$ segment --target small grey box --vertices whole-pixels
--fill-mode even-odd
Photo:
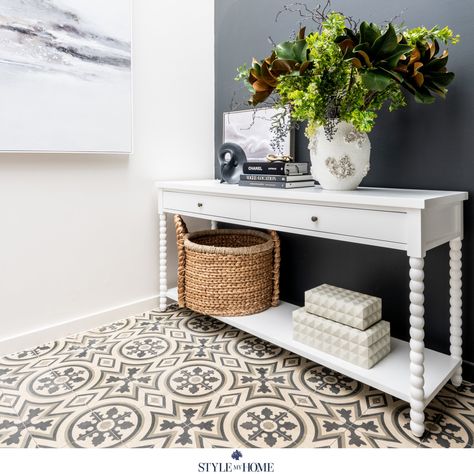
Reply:
[[[362,330],[369,328],[375,323],[381,320],[382,314],[382,302],[380,298],[348,290],[325,284],[305,292],[305,308],[307,312]]]

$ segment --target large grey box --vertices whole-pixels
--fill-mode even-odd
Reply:
[[[390,324],[386,321],[380,321],[367,330],[363,331],[308,313],[303,307],[293,312],[293,338],[297,341],[340,358],[361,367],[368,369],[372,367],[390,353]]]

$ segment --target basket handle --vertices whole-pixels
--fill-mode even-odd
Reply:
[[[186,303],[185,300],[185,257],[184,238],[188,231],[187,227],[185,223],[180,215],[174,215],[174,222],[176,231],[177,241],[178,265],[177,288],[178,286],[178,304],[180,308],[184,308]]]
[[[280,239],[277,232],[273,230],[269,231],[269,232],[274,244],[274,255],[273,278],[273,293],[271,306],[275,307],[279,305],[280,290],[279,285],[279,279],[281,258],[280,243]]]

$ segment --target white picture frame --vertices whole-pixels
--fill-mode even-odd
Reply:
[[[133,88],[132,65],[132,0],[50,0],[46,2],[6,0],[0,0],[1,22],[5,25],[0,30],[0,89],[5,97],[0,112],[0,153],[69,154],[133,154]],[[35,31],[42,31],[46,39],[34,35]]]
[[[271,129],[273,118],[276,114],[281,113],[283,109],[275,109],[271,107],[263,107],[258,109],[242,110],[223,113],[223,143],[229,142],[237,144],[242,147],[247,156],[247,160],[255,162],[266,161],[267,154],[280,154],[278,150],[273,149],[271,142],[273,138],[273,133]],[[293,131],[289,131],[282,144],[282,151],[284,155],[294,156],[294,135]]]

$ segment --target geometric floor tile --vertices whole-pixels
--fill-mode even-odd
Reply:
[[[288,369],[282,369],[277,362],[266,363],[264,362],[245,362],[245,369],[241,370],[231,370],[233,379],[231,390],[237,390],[244,393],[247,401],[262,397],[269,398],[284,399],[283,391],[291,389],[297,391],[298,389],[293,381],[293,371]]]
[[[311,364],[306,368],[302,374],[302,382],[310,391],[314,391],[321,396],[339,398],[356,394],[361,391],[362,384],[346,376],[333,371],[325,367],[315,364]]]
[[[80,448],[101,448],[122,447],[128,442],[132,441],[144,422],[144,417],[139,408],[131,404],[125,402],[115,403],[112,402],[100,405],[91,410],[87,409],[77,415],[69,424],[66,435],[68,443],[68,446]]]
[[[225,393],[220,396],[216,404],[217,409],[218,408],[229,408],[233,407],[238,406],[241,397],[241,393]]]
[[[426,409],[426,431],[422,439],[414,438],[409,428],[409,407],[407,403],[227,325],[222,321],[171,305],[166,312],[151,311],[0,358],[0,448],[63,448],[255,448],[471,448],[474,443],[474,384],[465,382],[458,389],[448,383]]]
[[[420,441],[420,446],[427,448],[470,448],[473,443],[473,432],[461,418],[452,412],[437,408],[437,406],[430,405],[425,411],[425,423],[426,429],[424,434]],[[409,409],[407,407],[403,409],[399,409],[394,413],[395,421],[407,438],[413,439],[409,429]]]
[[[298,446],[306,435],[305,425],[302,418],[297,411],[277,402],[261,402],[255,404],[247,405],[238,412],[233,419],[233,425],[235,433],[245,446],[256,448],[260,447],[265,448],[289,448]]]
[[[205,401],[197,403],[182,402],[173,400],[170,407],[163,409],[150,409],[151,419],[147,431],[143,434],[142,441],[148,443],[158,441],[162,447],[171,448],[185,447],[194,448],[203,448],[205,445],[205,440],[223,441],[227,441],[224,430],[224,422],[226,415],[225,411],[215,412],[210,407],[210,401]]]
[[[0,407],[0,448],[36,448],[36,445],[32,437],[27,428],[12,408]]]

